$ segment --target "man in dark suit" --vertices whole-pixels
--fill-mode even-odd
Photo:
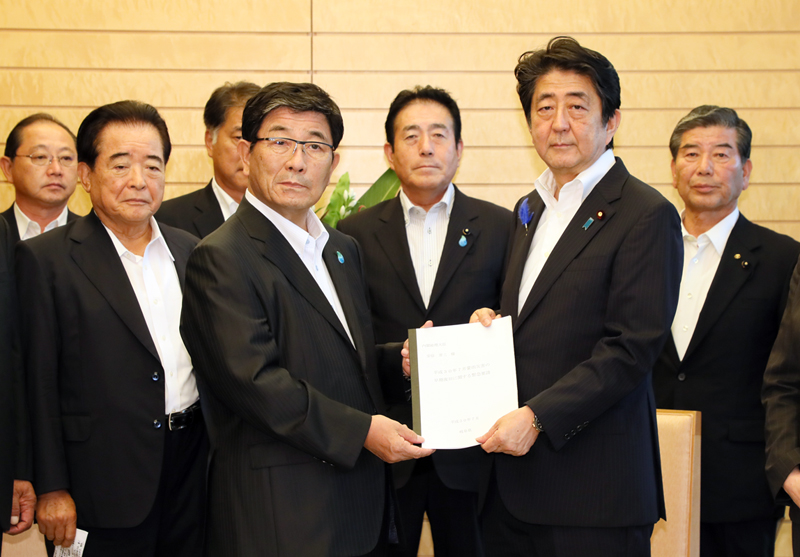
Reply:
[[[214,91],[206,104],[204,112],[205,134],[205,143],[208,155],[213,160],[214,176],[206,187],[191,193],[165,201],[156,215],[158,221],[187,231],[199,238],[203,238],[215,230],[235,212],[245,193],[248,183],[237,148],[241,135],[242,112],[246,101],[261,89],[254,83],[241,81],[233,84],[226,83]]]
[[[15,187],[15,203],[2,214],[11,227],[12,238],[14,242],[31,238],[77,218],[67,207],[67,203],[77,184],[77,159],[74,134],[61,122],[49,114],[37,113],[25,118],[15,125],[7,139],[4,156],[0,160],[0,165],[6,178]]]
[[[760,398],[764,370],[784,311],[791,274],[800,252],[800,243],[752,223],[739,213],[736,203],[742,191],[747,188],[752,167],[750,158],[751,130],[733,109],[702,105],[679,121],[670,139],[673,183],[684,202],[683,225],[684,262],[679,301],[670,337],[654,368],[653,381],[657,407],[702,411],[701,510],[700,548],[703,557],[744,555],[765,557],[774,555],[777,520],[785,509],[775,505],[765,476],[764,413]]]
[[[766,412],[766,472],[771,491],[779,504],[788,504],[792,527],[792,548],[794,557],[800,557],[800,355],[798,351],[800,336],[800,259],[791,276],[789,296],[777,336],[764,375],[762,399]]]
[[[430,320],[437,325],[465,324],[475,307],[499,307],[502,276],[512,218],[509,210],[462,194],[452,183],[463,149],[460,112],[455,100],[444,90],[428,86],[401,91],[392,103],[387,116],[385,154],[401,181],[400,195],[339,222],[338,229],[354,237],[362,247],[376,342],[381,343],[404,341],[409,331]],[[436,553],[463,557],[484,555],[477,515],[477,497],[481,459],[487,456],[478,446],[470,449],[439,451],[425,459],[394,464],[393,474],[406,536],[405,548],[396,550],[397,555],[417,555],[424,512],[428,513]],[[389,416],[411,427],[413,409],[405,397],[387,411]]]
[[[323,225],[311,210],[324,191],[340,157],[335,151],[344,132],[340,109],[324,91],[313,84],[271,83],[248,101],[243,113],[241,154],[250,185],[236,214],[199,244],[189,260],[181,331],[195,363],[208,415],[212,454],[210,468],[207,556],[261,556],[384,555],[388,539],[397,539],[385,463],[429,455],[432,451],[411,445],[422,441],[409,428],[377,413],[384,408],[373,336],[357,244],[352,239]],[[386,366],[393,354],[395,371],[400,369],[399,345],[383,354]]]
[[[678,215],[673,206],[656,191],[630,175],[620,159],[613,157],[613,138],[621,118],[619,77],[607,58],[567,37],[556,37],[544,49],[523,54],[515,70],[519,94],[537,153],[549,167],[536,182],[536,190],[517,203],[513,245],[502,294],[501,313],[512,317],[520,408],[502,417],[478,440],[487,452],[497,452],[483,510],[484,538],[489,555],[605,556],[610,555],[650,555],[649,538],[654,524],[664,513],[655,410],[651,382],[651,369],[666,340],[678,297],[681,252]],[[495,313],[483,308],[472,316],[488,326]]]
[[[4,218],[0,217],[0,355],[0,386],[0,472],[0,499],[3,503],[0,514],[0,532],[16,534],[26,531],[32,525],[36,498],[31,483],[24,478],[29,477],[27,417],[25,413],[23,377],[17,342],[16,301],[13,268],[13,244],[10,228]]]
[[[179,333],[182,282],[188,255],[198,240],[184,231],[158,225],[153,217],[163,196],[165,170],[171,148],[166,124],[153,106],[133,101],[122,101],[94,109],[81,124],[77,139],[81,183],[92,198],[93,212],[48,234],[17,244],[17,286],[23,311],[21,332],[31,414],[34,458],[34,484],[38,492],[37,521],[52,550],[54,545],[70,546],[77,527],[89,532],[83,556],[196,556],[202,551],[207,441],[192,365]]]

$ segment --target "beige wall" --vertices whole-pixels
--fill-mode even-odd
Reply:
[[[459,0],[379,2],[372,0],[238,0],[236,12],[228,0],[184,0],[166,3],[87,0],[46,5],[0,0],[0,138],[4,139],[15,122],[33,111],[48,110],[75,129],[93,106],[131,97],[157,105],[167,120],[175,146],[168,170],[167,198],[198,188],[210,178],[211,166],[203,147],[202,107],[211,91],[226,80],[249,79],[261,84],[281,79],[314,81],[330,92],[343,109],[346,129],[336,178],[348,170],[355,187],[367,186],[385,170],[382,127],[387,107],[398,90],[418,84],[432,84],[448,88],[462,107],[466,151],[456,181],[465,191],[509,207],[526,192],[543,166],[532,148],[514,89],[513,67],[520,52],[543,46],[554,34],[571,34],[587,46],[600,50],[614,63],[622,79],[623,118],[615,149],[634,174],[655,186],[677,204],[670,182],[666,141],[677,119],[697,104],[712,103],[736,107],[754,130],[752,186],[742,197],[740,206],[748,218],[800,238],[800,4],[795,0],[726,0],[653,2],[577,0],[567,4],[534,0],[510,0],[490,6],[488,0]],[[0,210],[12,203],[13,188],[0,182]],[[80,213],[88,211],[87,197],[80,191],[70,203]]]

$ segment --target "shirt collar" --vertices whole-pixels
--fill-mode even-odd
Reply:
[[[452,203],[454,196],[454,186],[451,181],[441,200],[432,206],[431,209],[442,206],[445,208],[447,217],[449,219],[452,209]],[[415,208],[416,211],[422,211],[424,214],[424,209],[412,203],[401,187],[399,195],[403,211],[406,226],[410,221],[411,210]]]
[[[579,202],[583,202],[596,185],[607,173],[616,162],[612,149],[607,149],[592,165],[562,187],[559,193],[559,202],[562,198],[562,193],[570,197],[581,193]],[[535,186],[546,205],[550,206],[557,203],[554,194],[556,190],[556,182],[552,171],[548,168],[537,178]]]
[[[146,250],[155,244],[162,245],[173,262],[175,260],[161,232],[157,222],[154,217],[150,216],[151,238]],[[117,237],[114,232],[103,223],[104,228],[108,232],[119,258],[129,254],[135,258],[141,257],[129,251],[121,242]]]
[[[212,189],[222,210],[223,214],[226,220],[238,209],[239,203],[234,200],[218,183],[213,176],[211,181],[212,185]]]
[[[31,225],[35,225],[39,230],[40,233],[62,226],[67,223],[68,212],[68,208],[66,205],[56,219],[47,224],[43,230],[41,228],[38,224],[33,221],[26,215],[22,211],[15,202],[13,206],[19,234],[21,238],[25,238],[28,230]]]
[[[310,239],[316,242],[316,252],[320,254],[327,242],[329,234],[320,220],[310,207],[306,216],[307,232],[255,197],[248,188],[245,194],[245,198],[275,226],[287,240],[295,252],[302,258],[306,243]]]
[[[706,237],[714,247],[718,254],[722,254],[725,248],[730,235],[739,217],[740,213],[737,206],[732,212],[707,231],[699,235],[696,239],[700,244],[700,238]],[[681,222],[682,234],[684,239],[690,238],[695,240],[695,237],[688,232],[683,223],[685,210],[681,212]]]

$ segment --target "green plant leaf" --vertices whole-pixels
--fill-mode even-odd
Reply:
[[[400,187],[400,181],[395,172],[391,169],[387,169],[361,197],[356,203],[356,212],[364,208],[368,208],[388,199],[395,197]]]
[[[352,193],[350,191],[350,182],[349,171],[341,176],[331,195],[329,202],[324,213],[320,218],[326,224],[335,228],[338,221],[347,216],[352,212],[354,206]]]

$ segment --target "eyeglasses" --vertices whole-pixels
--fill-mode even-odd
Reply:
[[[32,154],[30,155],[15,155],[29,158],[32,164],[36,166],[49,166],[56,158],[58,162],[62,167],[73,167],[77,162],[76,155],[62,155],[57,157],[53,157],[43,154]]]
[[[288,152],[290,157],[294,155],[298,146],[301,145],[303,153],[315,161],[322,161],[333,154],[334,148],[332,145],[323,142],[313,141],[301,141],[288,138],[278,137],[269,137],[267,138],[256,138],[253,144],[263,141],[269,151],[276,155],[286,155]]]

